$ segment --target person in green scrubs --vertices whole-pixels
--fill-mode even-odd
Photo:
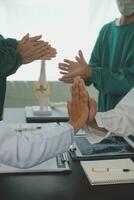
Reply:
[[[60,72],[63,76],[58,80],[60,80],[66,83],[72,83],[75,76],[79,76],[85,80],[86,85],[90,85],[92,83],[99,92],[98,103],[98,111],[106,111],[114,108],[117,103],[124,97],[133,86],[131,83],[131,79],[133,79],[134,75],[134,0],[116,0],[117,5],[121,14],[121,18],[104,25],[100,32],[94,48],[92,52],[89,64],[87,64],[80,49],[79,54],[80,55],[76,56],[76,61],[70,61],[72,60],[65,59],[63,63],[59,63]]]
[[[3,109],[5,96],[6,88],[6,77],[16,72],[17,69],[23,64],[27,64],[39,59],[44,60],[49,60],[56,55],[56,49],[52,48],[48,42],[44,42],[41,38],[42,37],[41,35],[32,37],[29,37],[29,34],[27,34],[21,39],[23,40],[18,41],[15,39],[9,38],[5,39],[1,34],[0,37],[0,120],[2,120]]]

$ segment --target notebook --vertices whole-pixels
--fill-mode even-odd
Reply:
[[[83,169],[91,185],[98,185],[113,184],[130,183],[134,183],[134,164],[132,160],[130,159],[117,159],[113,160],[106,160],[88,161],[82,161],[80,162]]]

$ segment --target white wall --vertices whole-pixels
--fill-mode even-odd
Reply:
[[[116,5],[115,0],[0,0],[0,14],[1,34],[7,37],[14,37],[19,39],[28,32],[32,35],[38,34],[42,34],[44,39],[50,41],[52,45],[56,47],[58,52],[57,58],[51,61],[47,62],[47,80],[58,80],[59,72],[57,67],[59,62],[60,62],[65,58],[73,59],[77,53],[79,49],[83,50],[86,60],[88,61],[90,57],[91,52],[100,29],[104,24],[116,18],[119,14]],[[16,74],[7,78],[10,80],[37,80],[39,75],[40,63],[39,61],[33,63],[28,66],[24,66],[19,69]]]

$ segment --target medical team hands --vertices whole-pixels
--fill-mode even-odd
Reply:
[[[87,120],[89,114],[88,109],[88,94],[85,88],[85,86],[83,80],[78,77],[74,79],[74,82],[71,88],[71,99],[72,100],[68,101],[68,106],[69,120],[68,124],[69,122],[74,128],[75,132],[76,132],[81,128],[83,127]]]
[[[95,118],[97,111],[97,104],[95,100],[96,99],[91,98],[88,93],[85,86],[83,79],[79,78],[81,77],[75,77],[74,80],[73,84],[71,88],[71,99],[72,100],[68,101],[68,105],[69,121],[68,123],[72,125],[74,129],[75,132],[77,132],[86,125],[90,126],[91,127],[100,131],[107,132],[107,130],[98,126],[96,121]]]
[[[50,60],[56,56],[56,49],[52,47],[51,46],[49,43],[42,40],[41,41],[42,36],[40,35],[32,37],[29,37],[29,34],[26,34],[19,42],[17,47],[17,51],[19,52],[22,57],[22,64],[27,64],[32,62],[36,60]]]
[[[71,99],[72,100],[68,101],[68,106],[69,120],[68,124],[69,122],[74,128],[75,132],[76,132],[86,124],[89,124],[94,122],[95,117],[97,110],[97,105],[95,100],[89,96],[85,86],[84,82],[80,77],[76,77],[74,80],[73,84],[71,88]]]
[[[59,80],[64,82],[67,83],[73,83],[73,81],[76,76],[80,76],[81,78],[85,80],[90,77],[92,76],[92,69],[87,63],[85,60],[85,59],[81,50],[79,50],[78,54],[79,55],[75,57],[76,61],[72,61],[67,59],[64,59],[64,62],[60,63],[59,64],[60,74],[62,74],[62,76]]]

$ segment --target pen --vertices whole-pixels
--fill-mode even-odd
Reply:
[[[14,130],[17,132],[29,131],[38,130],[36,129],[41,129],[43,127],[37,127],[35,128],[19,128]]]
[[[92,169],[91,168],[92,172],[97,172],[95,173],[100,172],[134,172],[134,169],[124,168],[109,168],[105,167],[107,168],[93,168]]]

